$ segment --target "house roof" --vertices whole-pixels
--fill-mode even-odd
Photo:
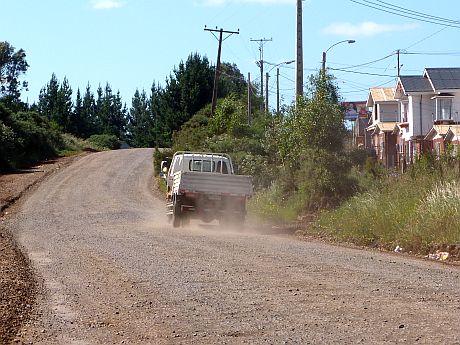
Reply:
[[[377,134],[381,132],[393,132],[393,131],[397,125],[397,122],[380,122],[376,124],[368,127],[367,130],[368,131],[372,131],[372,134]]]
[[[460,68],[426,68],[424,73],[424,77],[427,77],[431,83],[433,89],[437,91],[439,90],[443,90],[460,89]]]
[[[376,103],[391,102],[396,102],[396,101],[394,97],[394,93],[395,89],[391,87],[378,87],[374,88],[370,88],[370,90],[368,100],[366,105],[369,107],[374,106],[372,105]]]
[[[404,90],[404,93],[417,92],[433,92],[433,88],[429,80],[423,76],[400,76],[399,78],[399,82],[401,83]]]
[[[445,138],[446,141],[451,141],[455,138],[460,138],[460,125],[452,125],[447,132]]]
[[[451,126],[449,125],[434,125],[425,137],[425,140],[432,140],[437,136],[439,136],[444,137],[447,133],[449,130]]]

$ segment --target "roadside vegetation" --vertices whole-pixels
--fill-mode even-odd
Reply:
[[[452,251],[457,254],[460,237],[460,174],[458,166],[458,159],[454,159],[448,153],[438,160],[427,154],[404,174],[385,174],[376,178],[373,187],[367,189],[349,199],[336,209],[323,210],[315,221],[306,231],[311,234],[331,237],[344,241],[362,245],[385,248],[391,250],[399,246],[403,251],[426,254],[441,250]]]
[[[70,155],[86,150],[117,149],[123,143],[132,147],[155,147],[154,164],[157,172],[162,160],[179,150],[223,152],[232,156],[237,173],[252,176],[256,193],[248,205],[250,221],[274,224],[284,224],[304,219],[312,220],[309,224],[303,223],[307,233],[362,245],[392,248],[399,246],[408,251],[422,252],[454,245],[460,240],[459,208],[460,194],[458,160],[447,155],[438,161],[428,156],[418,162],[404,174],[386,171],[377,164],[369,152],[357,149],[351,150],[346,144],[350,134],[344,126],[340,92],[331,74],[319,72],[310,77],[306,94],[296,100],[296,105],[284,106],[280,113],[264,111],[257,85],[249,85],[236,65],[223,62],[216,111],[212,115],[210,103],[215,69],[206,58],[194,53],[172,70],[164,87],[154,81],[149,92],[136,89],[129,108],[107,82],[103,89],[100,85],[94,94],[89,84],[83,92],[77,91],[75,96],[68,80],[59,81],[54,74],[41,91],[37,103],[30,105],[20,101],[21,90],[27,87],[27,83],[21,80],[28,68],[23,49],[16,50],[7,42],[0,42],[0,171],[14,170],[57,155]],[[247,107],[248,91],[252,100],[249,113]]]

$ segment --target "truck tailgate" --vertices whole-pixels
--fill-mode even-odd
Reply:
[[[190,172],[179,172],[174,174],[173,189],[174,192],[181,190],[191,192],[210,194],[225,194],[251,196],[253,193],[252,180],[251,176],[223,174],[200,172]]]

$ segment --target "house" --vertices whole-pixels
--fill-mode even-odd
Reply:
[[[368,110],[366,101],[359,101],[357,102],[341,102],[345,109],[344,119],[352,122],[353,147],[364,148],[369,148],[371,145],[371,139],[370,135],[366,131],[368,123],[370,117],[370,113]]]
[[[401,157],[404,163],[409,163],[417,159],[421,153],[433,150],[441,154],[445,149],[445,139],[456,138],[456,130],[450,132],[448,138],[449,127],[459,122],[460,100],[460,68],[426,68],[423,75],[409,76],[400,76],[397,81],[394,97],[399,103],[399,120],[394,132],[398,137],[398,143]]]
[[[460,153],[459,147],[460,143],[460,125],[455,125],[451,126],[446,134],[445,139],[444,145],[451,145],[452,149],[452,156],[457,157],[459,157]]]
[[[371,139],[371,149],[373,149],[378,160],[382,162],[386,168],[390,168],[395,166],[398,161],[398,151],[397,147],[398,141],[398,134],[394,130],[399,120],[399,103],[394,97],[394,88],[382,87],[377,88],[371,88],[369,94],[366,106],[372,109],[371,115],[369,119],[367,130]]]

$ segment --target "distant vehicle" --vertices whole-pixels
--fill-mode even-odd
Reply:
[[[177,227],[188,224],[191,218],[198,218],[205,222],[217,220],[222,224],[244,225],[246,213],[246,202],[253,194],[252,178],[249,176],[235,175],[231,159],[227,154],[199,152],[175,152],[169,169],[167,166],[168,162],[162,162],[160,174],[166,179],[167,189],[167,214],[172,221],[173,227]]]

